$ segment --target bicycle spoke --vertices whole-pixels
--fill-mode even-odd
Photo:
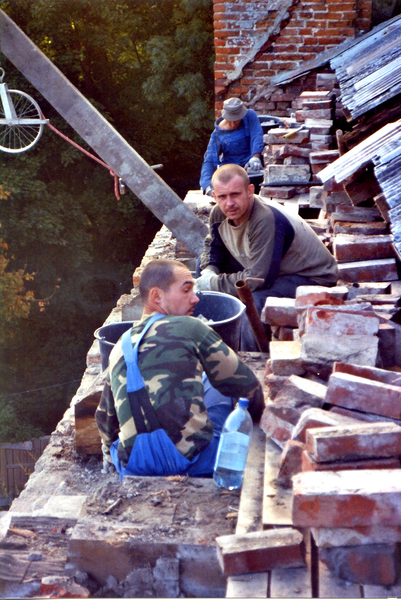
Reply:
[[[10,125],[0,125],[0,150],[12,153],[22,152],[30,148],[37,142],[41,135],[43,128],[43,123],[41,123],[41,112],[39,107],[33,99],[23,92],[16,90],[9,90],[8,95],[13,105],[15,113],[17,119],[32,119],[38,121],[38,125],[34,124],[25,124],[13,123]],[[5,118],[5,111],[0,102],[0,118]]]

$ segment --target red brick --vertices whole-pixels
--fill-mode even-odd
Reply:
[[[264,376],[264,382],[267,389],[268,398],[273,400],[274,398],[280,390],[283,385],[288,378],[288,376],[277,376],[272,374],[270,371],[269,359],[266,363],[266,366]]]
[[[394,281],[398,280],[398,275],[395,258],[384,259],[363,261],[356,261],[339,264],[340,278],[346,282],[354,282],[375,281],[379,282],[388,281]]]
[[[374,314],[364,314],[351,311],[347,312],[346,305],[341,307],[336,307],[344,310],[335,310],[325,307],[309,307],[304,310],[298,319],[300,336],[306,333],[312,334],[347,335],[374,335],[378,333],[379,325],[379,318]]]
[[[319,553],[319,559],[323,561],[336,576],[342,579],[359,584],[366,585],[389,586],[396,582],[398,574],[398,567],[400,558],[398,549],[395,544],[376,544],[372,545],[337,548],[324,548]]]
[[[291,436],[293,440],[299,441],[305,443],[306,439],[306,434],[309,429],[315,429],[321,427],[325,427],[339,425],[354,424],[360,422],[356,417],[346,416],[329,411],[314,407],[303,412],[298,422],[294,428]]]
[[[295,475],[293,479],[293,526],[298,527],[348,527],[381,525],[382,526],[401,526],[401,478],[399,469],[384,469],[382,470],[371,470],[307,472]]]
[[[226,576],[232,576],[249,573],[263,572],[276,568],[285,568],[305,566],[305,548],[302,534],[297,530],[290,528],[283,528],[279,530],[268,530],[240,535],[233,535],[221,536],[216,538],[218,560],[223,571]]]
[[[292,487],[292,476],[302,471],[302,456],[305,446],[302,442],[289,439],[286,443],[280,458],[277,480],[283,487]]]
[[[362,469],[398,469],[401,467],[400,460],[394,457],[390,458],[364,459],[365,460],[350,461],[318,462],[306,451],[302,454],[301,461],[302,472],[317,471],[336,471]]]
[[[366,527],[344,528],[312,528],[311,532],[318,548],[329,547],[356,546],[365,545],[380,544],[384,543],[389,544],[397,543],[401,542],[401,527],[390,527],[368,526]]]
[[[364,378],[344,373],[333,373],[330,377],[326,397],[326,402],[332,404],[364,412],[368,412],[397,419],[401,419],[401,387],[375,382]]]
[[[277,444],[280,448],[284,448],[285,443],[290,439],[294,426],[294,424],[285,419],[280,415],[275,414],[272,409],[273,405],[269,404],[264,411],[260,423],[261,429],[265,432],[266,436]],[[301,415],[301,411],[298,411],[298,416],[293,417],[297,409],[292,409],[292,415],[293,421],[297,421]]]
[[[356,365],[347,363],[335,362],[333,368],[333,373],[346,373],[382,383],[398,386],[401,386],[401,373],[373,367]]]
[[[296,291],[296,295],[295,304],[297,308],[316,305],[318,304],[333,305],[344,305],[344,299],[347,293],[344,287],[340,289],[344,290],[339,294],[342,297],[339,297],[333,293],[336,288],[327,288],[323,286],[299,286]]]
[[[335,237],[333,244],[333,252],[337,261],[351,261],[377,259],[395,257],[395,252],[393,246],[393,236],[389,235],[381,235],[359,236],[340,234]]]
[[[305,375],[305,369],[302,363],[301,356],[301,345],[299,341],[289,342],[276,342],[272,341],[270,344],[270,358],[269,360],[271,371],[274,375]]]
[[[335,426],[316,429],[309,429],[306,434],[306,449],[317,462],[359,460],[369,458],[386,458],[401,455],[401,427],[395,423],[387,422],[377,423],[362,423],[350,425]]]
[[[297,313],[295,309],[295,299],[289,298],[280,298],[268,297],[262,310],[261,317],[262,322],[272,325],[297,327]]]

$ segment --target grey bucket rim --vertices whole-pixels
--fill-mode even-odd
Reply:
[[[126,324],[131,326],[131,327],[127,327],[127,330],[131,328],[136,323],[139,321],[113,321],[115,322],[105,323],[100,327],[95,330],[94,335],[95,338],[103,343],[113,346],[114,346],[116,342],[111,342],[107,340],[104,336],[100,336],[99,333],[100,330],[109,325],[122,325]]]
[[[213,295],[221,297],[225,297],[236,302],[239,306],[239,312],[226,319],[218,321],[212,321],[213,325],[222,325],[231,322],[235,319],[241,318],[246,309],[245,304],[238,298],[229,294],[221,292],[211,291],[200,291],[195,294],[200,298],[203,295]],[[194,318],[198,318],[196,315]]]

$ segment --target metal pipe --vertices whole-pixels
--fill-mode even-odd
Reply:
[[[261,352],[269,352],[269,341],[266,334],[257,312],[251,290],[246,279],[244,280],[238,280],[235,284],[239,298],[245,305],[246,309],[246,313],[252,328],[259,348]],[[253,280],[256,278],[249,278],[249,280]]]

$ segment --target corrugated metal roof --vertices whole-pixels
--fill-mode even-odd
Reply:
[[[386,125],[318,173],[319,177],[323,183],[334,177],[337,182],[342,182],[354,174],[360,169],[370,163],[374,164],[374,173],[382,191],[389,208],[390,226],[395,248],[401,258],[401,120]]]
[[[321,54],[311,61],[304,63],[298,68],[271,78],[270,82],[274,85],[283,85],[290,82],[307,73],[328,63],[335,73],[340,85],[342,103],[352,120],[401,93],[401,16],[397,16],[379,25],[367,33],[357,38],[347,40],[340,45]]]
[[[395,96],[401,93],[401,15],[388,21],[381,28],[376,28],[368,35],[363,36],[359,41],[350,48],[339,54],[330,61],[330,66],[335,72],[340,85],[342,105],[349,111],[352,120],[358,117]]]
[[[320,54],[310,61],[304,62],[296,69],[284,72],[270,79],[271,85],[283,85],[289,83],[302,76],[316,69],[321,67],[330,62],[334,71],[338,66],[337,62],[345,55],[352,56],[353,51],[358,52],[357,48],[368,47],[374,46],[378,38],[385,36],[388,28],[401,19],[401,16],[398,16],[378,25],[370,31],[364,34],[346,40],[339,45],[328,49]],[[332,66],[334,61],[336,66]]]

